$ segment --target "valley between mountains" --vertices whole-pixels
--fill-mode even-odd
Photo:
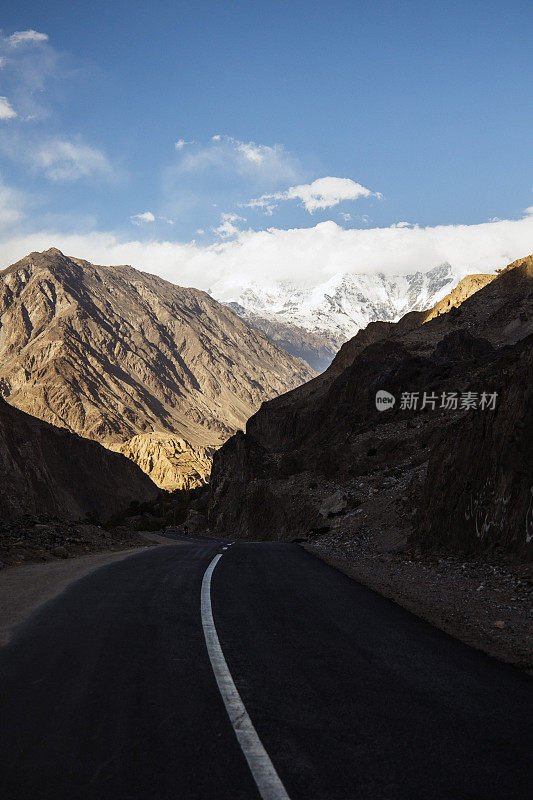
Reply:
[[[127,266],[100,267],[53,249],[27,256],[0,273],[0,511],[1,517],[0,560],[4,566],[156,543],[161,533],[247,540],[292,541],[469,643],[527,668],[533,667],[533,645],[529,616],[533,571],[533,256],[528,256],[494,273],[465,276],[443,296],[453,277],[446,267],[387,283],[378,275],[374,289],[360,278],[358,292],[368,285],[368,298],[349,324],[360,329],[341,346],[330,366],[320,374],[258,330],[249,312],[194,289],[183,288]],[[313,328],[303,300],[290,335],[319,336],[326,315]],[[271,324],[290,325],[289,303],[276,318],[273,299],[260,301],[253,300]],[[363,324],[376,297],[385,292],[384,319]],[[385,412],[376,407],[375,394],[384,391],[395,400]],[[438,301],[424,310],[413,310],[425,299]],[[389,318],[401,307],[408,310],[396,323]],[[493,406],[478,401],[493,396]]]
[[[533,255],[493,273],[468,275],[428,309],[411,309],[397,321],[376,320],[357,330],[320,375],[207,293],[177,286],[127,266],[102,268],[52,249],[26,257],[0,273],[0,719],[2,789],[9,800],[222,799],[300,800],[529,798],[531,785],[531,716],[528,708],[533,660],[531,617],[533,525]]]

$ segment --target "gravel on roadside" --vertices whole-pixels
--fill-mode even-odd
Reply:
[[[533,674],[533,629],[532,620],[533,590],[533,568],[531,564],[507,563],[494,557],[482,556],[467,559],[447,554],[433,554],[429,556],[397,545],[389,549],[377,548],[370,537],[367,541],[360,538],[353,541],[335,541],[335,537],[325,537],[318,542],[301,544],[309,551],[329,564],[464,642],[490,655]]]

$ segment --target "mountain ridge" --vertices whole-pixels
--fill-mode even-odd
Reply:
[[[215,456],[212,474],[209,522],[216,534],[231,529],[233,537],[269,538],[276,529],[281,538],[302,537],[341,544],[347,536],[353,541],[405,536],[420,547],[448,547],[478,550],[498,547],[523,558],[530,552],[533,529],[524,537],[531,512],[531,438],[518,447],[514,430],[531,431],[531,370],[533,347],[533,255],[512,263],[497,275],[481,275],[465,279],[430,311],[409,313],[397,323],[374,322],[345,344],[328,370],[311,381],[267,403],[247,422],[246,431],[231,438]],[[455,393],[457,397],[495,393],[501,403],[492,410],[441,406],[441,396]],[[437,407],[403,407],[401,397],[411,395],[438,397]],[[375,408],[376,391],[385,390],[397,399],[386,413]],[[504,497],[514,498],[512,506],[501,505]],[[514,463],[505,451],[517,454]],[[480,513],[471,514],[471,503]]]
[[[342,344],[373,321],[396,321],[410,311],[419,311],[431,308],[454,286],[462,275],[453,270],[449,264],[443,264],[424,272],[419,270],[411,273],[388,275],[384,272],[370,273],[338,273],[326,281],[315,285],[304,286],[288,280],[265,284],[255,281],[243,286],[233,278],[219,281],[209,292],[224,302],[251,325],[262,331],[292,354],[305,359],[316,371],[322,371],[330,364]]]
[[[0,392],[11,404],[41,419],[120,450],[134,458],[143,451],[142,463],[164,488],[185,487],[207,479],[205,459],[257,409],[262,401],[313,376],[308,366],[289,355],[203,291],[173,285],[159,277],[127,266],[106,267],[66,256],[54,247],[42,253],[33,252],[0,273]],[[153,458],[145,457],[152,442],[159,452],[160,442],[154,434],[180,439],[188,456],[191,468],[181,475],[178,468],[167,482]],[[143,447],[129,441],[139,437],[147,437]]]

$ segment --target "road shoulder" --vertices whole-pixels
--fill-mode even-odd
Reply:
[[[142,534],[147,544],[112,552],[101,552],[39,564],[33,563],[9,567],[0,571],[0,646],[6,644],[9,638],[11,628],[21,622],[41,605],[60,593],[70,584],[82,578],[100,567],[116,562],[159,544],[169,545],[178,544],[155,534]]]
[[[515,566],[491,563],[488,559],[466,560],[443,555],[428,557],[408,552],[381,552],[344,542],[301,544],[305,549],[328,564],[463,642],[496,658],[533,674],[533,630],[531,624],[531,609],[532,589],[526,565]]]

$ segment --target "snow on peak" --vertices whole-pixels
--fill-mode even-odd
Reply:
[[[430,308],[449,292],[463,276],[454,271],[449,264],[441,264],[426,272],[418,271],[408,274],[389,275],[382,273],[365,274],[337,273],[324,282],[311,286],[300,286],[289,279],[268,284],[255,281],[241,282],[237,279],[221,282],[214,286],[211,293],[217,299],[228,304],[246,318],[252,315],[266,320],[297,326],[310,332],[323,334],[341,344],[370,322],[378,320],[395,321],[409,311]]]

